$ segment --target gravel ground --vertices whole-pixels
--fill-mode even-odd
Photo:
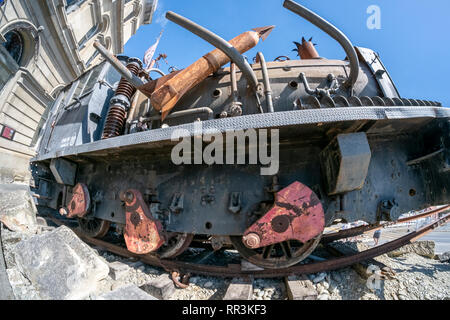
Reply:
[[[395,271],[395,276],[388,280],[380,280],[378,289],[372,291],[367,285],[368,281],[361,278],[351,267],[331,272],[309,275],[309,279],[313,282],[320,300],[421,300],[426,299],[437,300],[450,299],[450,264],[427,258],[412,253],[408,253],[392,259],[385,255],[376,258],[376,260],[383,263]],[[132,259],[127,259],[105,252],[98,248],[94,248],[107,263],[118,261],[128,265],[128,271],[116,281],[110,276],[100,281],[97,292],[90,297],[94,298],[128,284],[143,285],[163,274],[164,270],[152,267]],[[12,251],[15,245],[20,241],[28,238],[29,236],[3,229],[1,233],[8,275],[17,299],[28,300],[39,299],[39,295],[32,283],[19,272]],[[192,276],[190,280],[190,286],[186,289],[176,289],[170,300],[221,300],[225,294],[231,279],[226,279],[210,277]],[[282,300],[287,299],[285,284],[281,279],[256,279],[253,283],[253,300]]]

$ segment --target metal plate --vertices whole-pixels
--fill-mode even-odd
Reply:
[[[450,109],[442,107],[349,107],[347,108],[324,109],[314,110],[301,110],[271,113],[267,114],[255,114],[232,118],[210,120],[202,122],[203,130],[206,131],[215,129],[221,132],[225,132],[230,129],[239,130],[266,128],[278,128],[289,126],[319,123],[326,123],[361,120],[405,119],[414,118],[450,118]],[[72,155],[76,155],[132,145],[141,144],[156,144],[163,141],[170,141],[174,131],[178,129],[182,129],[186,130],[186,136],[194,136],[195,132],[194,122],[174,127],[159,129],[127,135],[77,146],[62,148],[44,154],[40,154],[31,161],[38,161]]]

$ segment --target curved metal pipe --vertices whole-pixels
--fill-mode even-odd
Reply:
[[[272,91],[270,83],[270,78],[268,73],[267,66],[264,56],[262,52],[258,52],[257,55],[258,58],[261,66],[265,91],[267,106],[269,114],[274,112],[272,96]]]
[[[300,79],[304,85],[305,90],[307,94],[311,95],[315,95],[317,93],[316,91],[311,89],[310,87],[307,79],[305,73],[301,72],[299,76],[300,78]]]
[[[146,71],[150,74],[151,72],[155,72],[161,75],[162,76],[166,76],[166,74],[162,71],[160,69],[154,68],[150,68],[150,69]]]
[[[200,113],[204,113],[208,115],[209,120],[213,119],[214,114],[212,109],[208,107],[199,107],[201,108],[190,109],[174,112],[167,116],[166,119],[172,119],[195,114]],[[157,116],[153,116],[145,118],[144,118],[139,119],[143,122],[154,121],[161,120],[161,115],[155,115]]]
[[[145,84],[139,77],[135,75],[125,66],[111,53],[104,47],[98,42],[96,42],[98,41],[94,42],[94,46],[101,55],[120,73],[122,77],[123,77],[130,82],[135,87],[139,87]]]
[[[352,87],[356,82],[358,78],[359,74],[359,60],[356,51],[354,47],[350,41],[345,35],[345,34],[336,27],[315,13],[306,8],[291,0],[285,0],[283,6],[289,10],[297,14],[313,24],[322,30],[333,38],[342,46],[348,57],[350,62],[350,75],[348,80],[344,84],[345,87]]]
[[[173,12],[170,11],[166,13],[166,18],[193,33],[214,46],[224,52],[238,67],[247,79],[250,85],[254,89],[256,89],[258,85],[258,81],[256,76],[253,70],[249,64],[239,52],[227,41],[205,28],[184,17]]]

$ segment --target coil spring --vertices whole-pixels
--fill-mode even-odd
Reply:
[[[118,87],[116,91],[116,95],[123,95],[127,97],[130,101],[136,90],[129,81],[124,78],[121,78]],[[128,63],[127,67],[134,75],[138,75],[140,71],[140,68],[134,63]]]
[[[122,132],[127,112],[123,106],[111,106],[110,110],[109,110],[104,129],[102,139],[106,139],[118,136],[122,134]]]
[[[122,96],[124,97],[120,99],[112,99],[109,111],[106,119],[102,137],[102,139],[106,139],[119,136],[121,135],[123,130],[127,114],[127,110],[130,104],[132,98],[136,91],[136,90],[129,81],[122,77],[116,90],[115,97]],[[127,67],[136,77],[139,73],[141,68],[135,63],[128,63]]]

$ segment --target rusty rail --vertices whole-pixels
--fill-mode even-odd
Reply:
[[[398,224],[415,220],[422,218],[425,218],[434,214],[438,214],[450,210],[450,205],[448,205],[443,207],[435,209],[425,213],[413,216],[400,219],[394,222],[388,222],[383,224],[375,225],[363,226],[349,229],[340,231],[335,233],[325,234],[322,236],[321,243],[327,243],[341,239],[361,235],[365,233],[370,231],[374,231],[380,229],[397,224]]]
[[[241,270],[241,265],[236,264],[225,266],[218,266],[199,264],[174,260],[162,260],[155,256],[150,254],[146,255],[139,255],[131,253],[125,248],[101,240],[88,237],[85,236],[77,230],[73,230],[82,240],[93,245],[101,247],[117,255],[125,257],[133,257],[139,259],[145,263],[156,267],[160,267],[171,273],[176,272],[179,274],[195,274],[207,276],[226,277],[245,277],[252,276],[256,278],[275,278],[298,274],[308,274],[339,269],[350,266],[361,261],[367,260],[389,252],[411,243],[440,226],[446,224],[450,218],[450,213],[435,222],[418,230],[392,241],[376,247],[351,255],[314,263],[302,265],[298,265],[288,268],[275,270],[271,269],[253,271]],[[448,207],[433,212],[448,210]]]

